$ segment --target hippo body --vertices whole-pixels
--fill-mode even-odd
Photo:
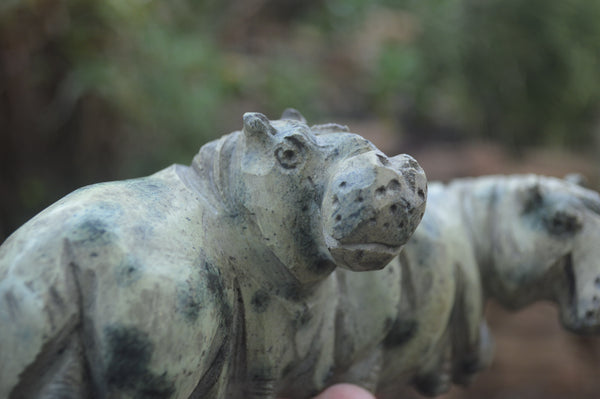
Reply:
[[[93,185],[74,192],[39,214],[8,238],[0,250],[0,398],[273,398],[279,394],[301,399],[322,390],[367,353],[376,351],[390,327],[400,296],[394,293],[386,306],[364,319],[372,325],[347,326],[340,318],[344,306],[357,306],[339,296],[341,281],[334,272],[338,265],[354,272],[381,269],[395,257],[418,225],[425,208],[426,182],[418,163],[406,155],[388,158],[367,141],[334,124],[307,127],[301,115],[289,110],[280,121],[269,121],[262,114],[245,113],[243,129],[203,146],[190,167],[175,165],[146,178]],[[395,286],[398,275],[385,283]]]

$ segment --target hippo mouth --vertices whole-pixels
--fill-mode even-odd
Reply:
[[[393,258],[399,254],[402,246],[392,246],[385,244],[373,242],[342,244],[337,240],[331,236],[327,236],[326,241],[329,251],[337,264],[341,267],[355,271],[360,271],[379,270],[385,267]]]
[[[596,296],[589,298],[583,298],[578,295],[578,281],[575,269],[573,263],[573,254],[569,253],[558,260],[562,267],[564,282],[558,302],[561,322],[566,329],[577,334],[595,334],[600,332],[600,298]]]

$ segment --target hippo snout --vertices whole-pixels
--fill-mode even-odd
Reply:
[[[425,208],[427,187],[425,174],[416,161],[408,155],[400,155],[390,158],[378,152],[368,152],[346,160],[339,165],[338,172],[331,179],[324,200],[323,214],[325,235],[331,254],[340,265],[355,270],[373,270],[382,268],[397,254],[413,233],[422,218]]]

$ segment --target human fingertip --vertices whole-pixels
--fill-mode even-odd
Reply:
[[[327,389],[313,399],[375,399],[375,396],[366,390],[358,386],[350,384],[337,384]]]

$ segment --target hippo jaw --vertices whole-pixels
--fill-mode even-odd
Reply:
[[[561,258],[557,263],[559,263],[564,276],[564,280],[560,287],[557,300],[559,307],[560,318],[561,322],[566,329],[574,333],[581,334],[595,334],[600,332],[600,293],[597,291],[600,285],[600,275],[590,275],[579,265],[575,264],[575,255],[571,252]]]
[[[402,246],[394,247],[387,246],[383,244],[374,243],[354,244],[343,245],[329,237],[327,239],[330,252],[332,255],[336,264],[344,268],[356,271],[362,271],[379,270],[386,266],[393,258],[399,254]]]
[[[326,244],[333,258],[339,266],[357,271],[377,270],[383,268],[395,257],[414,232],[424,213],[427,188],[425,174],[416,161],[408,155],[399,155],[390,159],[375,150],[352,157],[341,162],[336,173],[329,182],[323,203],[324,235]]]

